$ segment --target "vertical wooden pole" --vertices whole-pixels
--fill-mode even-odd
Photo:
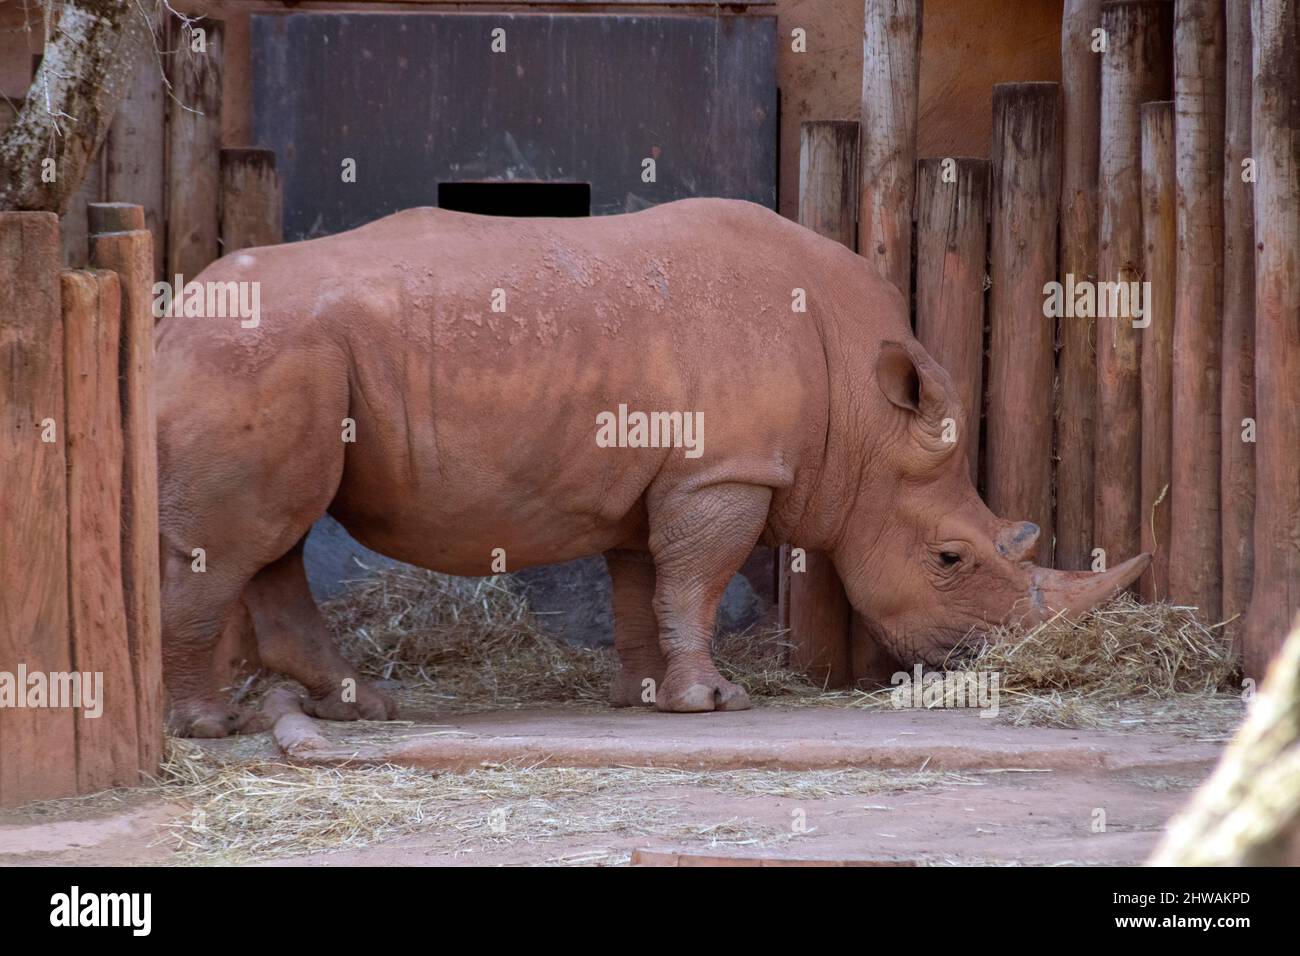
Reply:
[[[103,202],[88,205],[88,222],[90,235],[113,232],[126,232],[146,229],[147,216],[143,206],[124,202]]]
[[[858,201],[858,251],[899,290],[910,307],[912,290],[912,238],[921,43],[923,16],[922,0],[864,0],[863,73],[860,106],[861,132],[861,170]],[[852,671],[856,682],[871,683],[887,678],[894,664],[856,613],[851,620]]]
[[[1141,105],[1142,217],[1145,273],[1151,283],[1151,296],[1143,303],[1150,323],[1146,328],[1141,351],[1141,514],[1141,550],[1153,555],[1150,567],[1140,580],[1140,595],[1144,601],[1167,600],[1170,545],[1170,491],[1173,451],[1172,438],[1172,394],[1175,281],[1177,258],[1174,107],[1171,101],[1157,101]]]
[[[67,435],[68,560],[72,662],[77,672],[103,674],[102,712],[98,718],[77,720],[77,778],[81,793],[140,783],[135,684],[128,644],[121,561],[122,439],[119,397],[120,284],[116,273],[102,272],[64,272],[62,277]]]
[[[987,500],[992,511],[1006,518],[1032,521],[1041,528],[1035,561],[1046,566],[1052,561],[1052,485],[1054,352],[1055,324],[1044,315],[1044,288],[1057,274],[1057,233],[1060,187],[1059,86],[1052,82],[995,85],[993,98],[991,272],[987,451]]]
[[[104,199],[133,204],[142,207],[146,227],[154,236],[154,277],[160,280],[165,274],[166,125],[167,97],[164,87],[161,55],[150,54],[141,58],[115,115],[104,149],[106,158]],[[156,25],[154,30],[156,50],[167,50],[164,27]]]
[[[1249,420],[1255,419],[1254,219],[1252,185],[1247,182],[1243,162],[1251,158],[1251,77],[1252,65],[1250,7],[1248,3],[1225,4],[1225,97],[1223,293],[1221,436],[1221,512],[1224,618],[1229,620],[1228,633],[1238,638],[1244,629],[1244,617],[1249,603],[1253,568],[1253,530],[1255,499],[1255,443],[1242,439]]]
[[[1141,174],[1139,105],[1147,101],[1168,99],[1170,78],[1167,39],[1170,4],[1156,0],[1127,0],[1103,3],[1101,22],[1109,43],[1102,62],[1100,176],[1099,283],[1140,283],[1142,279]],[[1137,554],[1141,539],[1140,476],[1141,470],[1140,329],[1134,329],[1131,302],[1121,315],[1105,314],[1114,311],[1103,288],[1097,289],[1097,341],[1098,375],[1095,451],[1094,548],[1103,548],[1108,566]]]
[[[1253,66],[1252,154],[1257,164],[1257,180],[1254,185],[1256,342],[1256,498],[1254,579],[1244,649],[1246,674],[1259,678],[1300,612],[1300,482],[1296,463],[1300,446],[1300,162],[1300,121],[1295,104],[1300,97],[1300,64],[1297,28],[1300,5],[1294,0],[1252,0]]]
[[[1220,519],[1221,404],[1220,373],[1223,226],[1224,20],[1222,0],[1177,0],[1174,47],[1174,97],[1176,120],[1178,254],[1173,376],[1173,452],[1169,578],[1169,597],[1176,603],[1197,607],[1204,621],[1217,624],[1222,618],[1222,561]]]
[[[858,234],[858,251],[911,302],[911,248],[922,19],[922,0],[865,0],[863,77],[861,103],[862,136]]]
[[[1097,270],[1097,207],[1100,128],[1100,65],[1103,54],[1094,51],[1093,31],[1100,27],[1101,0],[1066,0],[1063,14],[1061,52],[1062,74],[1062,178],[1059,274],[1063,284],[1072,276],[1075,282],[1095,281]],[[1095,319],[1077,316],[1058,321],[1056,463],[1055,567],[1080,571],[1090,566],[1093,535],[1094,452],[1096,386]]]
[[[917,173],[916,331],[919,342],[950,375],[966,413],[958,426],[958,437],[968,457],[972,482],[978,479],[984,340],[984,283],[986,274],[990,165],[985,159],[921,159]]]
[[[203,18],[194,28],[204,30],[204,51],[195,50],[197,34],[188,26],[172,20],[172,47],[175,51],[169,70],[174,96],[168,99],[167,230],[167,271],[190,281],[218,257],[222,70],[222,23]]]
[[[850,651],[850,617],[853,611],[829,555],[810,551],[806,556],[806,570],[792,572],[788,558],[781,564],[789,587],[790,668],[808,674],[813,681],[828,687],[848,686],[852,679]],[[859,165],[859,127],[853,122],[821,121],[801,123],[799,223],[852,249],[854,242],[856,187]]]
[[[92,264],[118,273],[121,289],[120,390],[123,443],[122,562],[128,640],[135,684],[140,770],[145,773],[156,774],[163,756],[163,703],[159,585],[157,452],[152,386],[154,320],[152,312],[153,259],[152,236],[148,231],[102,233],[91,237]]]
[[[14,690],[23,697],[0,708],[0,806],[76,793],[76,709],[32,705],[25,676],[72,670],[68,629],[66,461],[60,287],[61,244],[57,216],[44,212],[0,212],[0,668],[19,682]]]
[[[283,241],[281,188],[276,169],[276,156],[273,150],[240,148],[221,150],[221,256],[245,248],[278,244]]]

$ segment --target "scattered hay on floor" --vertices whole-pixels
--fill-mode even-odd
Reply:
[[[714,639],[712,651],[715,662],[723,676],[744,688],[751,697],[781,699],[800,696],[816,695],[821,690],[804,675],[789,669],[786,663],[790,646],[787,629],[768,627],[750,627],[744,631],[719,634]]]
[[[417,569],[385,569],[349,586],[321,609],[343,652],[365,676],[402,682],[398,697],[404,705],[426,705],[448,710],[480,710],[552,702],[605,703],[618,665],[613,648],[593,648],[566,643],[546,631],[530,608],[522,590],[507,575],[469,580]],[[758,698],[814,693],[817,689],[806,678],[786,668],[786,632],[777,628],[754,628],[718,636],[713,648],[720,671]]]
[[[322,605],[322,611],[344,654],[368,677],[402,681],[401,704],[430,704],[449,709],[467,710],[508,707],[548,701],[606,701],[616,664],[612,651],[567,644],[552,637],[541,627],[520,588],[508,577],[458,578],[418,569],[396,568],[379,571],[348,586],[340,596]]]
[[[522,590],[507,576],[467,580],[410,568],[379,570],[322,608],[345,653],[367,676],[400,681],[399,700],[405,706],[430,706],[449,711],[483,710],[548,702],[604,703],[618,663],[612,649],[571,645],[549,634],[534,615]],[[976,654],[950,663],[950,670],[998,672],[1004,718],[1019,724],[1170,732],[1210,740],[1225,740],[1242,715],[1238,666],[1224,628],[1198,622],[1193,609],[1165,604],[1143,605],[1127,593],[1072,622],[1059,618],[1028,628],[1002,626]],[[787,667],[788,634],[779,628],[762,627],[717,636],[712,649],[722,675],[744,687],[758,705],[891,708],[890,688],[872,692],[822,689]]]
[[[908,792],[937,787],[982,785],[976,778],[958,773],[867,770],[783,771],[767,770],[697,771],[645,768],[572,768],[496,765],[461,774],[386,765],[346,767],[294,766],[272,761],[226,760],[202,746],[173,740],[162,785],[193,810],[170,827],[163,839],[180,846],[179,862],[232,864],[312,853],[355,849],[395,837],[429,836],[440,852],[465,853],[501,845],[544,843],[565,837],[605,835],[661,838],[709,847],[769,845],[791,839],[791,830],[735,816],[709,824],[683,819],[677,788],[694,787],[739,795],[762,795],[804,799]],[[619,862],[625,855],[603,850],[600,862]]]

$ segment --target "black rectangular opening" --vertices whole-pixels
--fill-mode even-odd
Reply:
[[[456,211],[484,215],[520,217],[584,217],[590,215],[591,183],[574,182],[501,181],[439,182],[437,193],[439,207]]]

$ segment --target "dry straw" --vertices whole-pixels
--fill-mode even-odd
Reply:
[[[980,786],[978,778],[953,772],[905,772],[862,769],[800,772],[761,770],[697,771],[645,768],[572,768],[496,765],[459,774],[388,765],[347,767],[293,766],[274,762],[227,760],[193,743],[172,741],[164,785],[193,809],[168,827],[161,842],[179,848],[178,862],[242,863],[296,855],[354,849],[397,837],[426,840],[437,852],[458,854],[514,845],[541,844],[572,837],[613,840],[650,837],[702,847],[772,846],[792,838],[792,831],[738,816],[708,823],[687,819],[681,809],[683,788],[699,788],[742,797],[760,795],[802,800],[918,791],[929,787]],[[604,850],[598,862],[620,862]]]
[[[1241,717],[1239,669],[1231,643],[1221,626],[1206,626],[1189,607],[1141,603],[1126,593],[1072,622],[1060,616],[1032,627],[998,627],[973,652],[949,662],[949,669],[998,672],[1006,718],[1018,723],[1054,726],[1167,731],[1220,740]],[[526,596],[509,577],[465,579],[405,568],[379,571],[323,608],[345,653],[370,677],[400,680],[402,703],[451,710],[488,709],[548,702],[604,703],[617,663],[611,650],[570,645],[549,634],[529,608]],[[873,691],[821,689],[786,667],[788,636],[780,629],[769,627],[717,636],[713,653],[723,675],[743,686],[759,705],[891,707],[889,688]]]

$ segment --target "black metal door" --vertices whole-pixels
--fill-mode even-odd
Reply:
[[[770,16],[703,16],[375,14],[295,13],[252,16],[253,124],[255,144],[276,150],[284,184],[286,240],[339,232],[403,208],[437,204],[439,183],[485,180],[534,180],[590,184],[590,212],[597,215],[628,211],[687,196],[733,196],[775,207],[777,162],[776,20]],[[356,162],[356,183],[343,181],[343,160]],[[645,181],[646,159],[654,159],[654,181]]]

